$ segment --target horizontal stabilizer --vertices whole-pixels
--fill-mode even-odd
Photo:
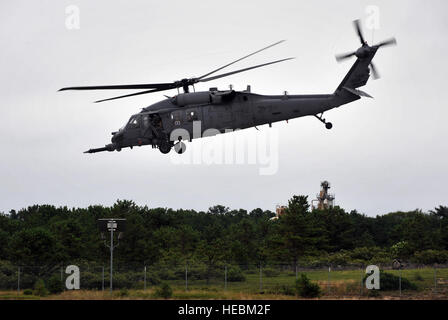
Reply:
[[[348,91],[353,94],[364,97],[373,98],[372,96],[365,92],[361,90],[352,88],[344,87],[342,88]]]

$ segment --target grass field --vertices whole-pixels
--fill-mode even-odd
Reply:
[[[298,299],[296,295],[285,294],[285,288],[293,290],[296,277],[294,272],[281,272],[277,275],[269,277],[264,275],[260,283],[260,273],[245,273],[246,280],[241,282],[228,282],[226,287],[223,281],[214,280],[208,284],[203,280],[189,281],[187,291],[185,287],[185,280],[178,280],[166,281],[173,289],[172,299],[288,299]],[[369,291],[362,286],[362,278],[365,274],[363,269],[358,270],[337,271],[319,270],[300,272],[306,274],[312,281],[318,283],[322,291],[321,299],[375,299],[369,296]],[[376,299],[448,299],[448,269],[437,269],[436,275],[433,268],[416,269],[402,270],[402,276],[417,285],[418,290],[407,291],[403,290],[400,295],[399,287],[394,291],[382,292]],[[0,291],[0,299],[47,299],[80,300],[87,299],[91,300],[100,299],[154,299],[155,287],[148,287],[147,290],[114,290],[113,294],[106,290],[88,290],[66,291],[60,294],[41,297],[10,291]],[[389,270],[387,272],[398,276],[401,271]]]

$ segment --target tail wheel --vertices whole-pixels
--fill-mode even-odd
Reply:
[[[185,143],[184,143],[180,141],[178,142],[174,145],[174,147],[175,151],[179,154],[181,154],[185,152],[186,151],[186,147]]]

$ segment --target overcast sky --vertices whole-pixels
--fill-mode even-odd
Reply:
[[[448,205],[447,127],[448,107],[446,102],[448,1],[364,1],[120,1],[0,1],[0,88],[1,106],[0,129],[0,211],[6,212],[35,204],[48,204],[84,207],[93,204],[111,205],[118,199],[130,199],[141,205],[204,210],[215,204],[250,210],[257,207],[274,210],[276,204],[285,204],[293,194],[309,195],[313,200],[323,179],[330,181],[338,204],[348,210],[354,209],[372,216],[398,210],[431,209],[439,205]],[[238,64],[238,68],[291,56],[297,59],[197,86],[195,90],[207,90],[209,86],[242,90],[250,83],[253,92],[263,94],[279,94],[286,90],[292,94],[333,92],[355,60],[337,64],[334,54],[355,50],[360,45],[351,23],[356,18],[369,19],[368,5],[379,7],[379,30],[365,30],[367,40],[377,42],[395,35],[399,46],[380,49],[374,60],[382,78],[362,88],[376,99],[362,99],[324,114],[335,126],[330,132],[316,119],[309,117],[274,124],[272,129],[278,136],[278,172],[272,175],[261,175],[257,164],[233,165],[180,165],[173,162],[173,158],[148,147],[126,149],[119,153],[82,154],[89,148],[103,146],[110,142],[110,132],[115,131],[142,108],[177,92],[171,91],[96,104],[91,101],[127,92],[56,92],[60,87],[76,85],[117,84],[174,81],[186,77],[198,76],[239,57],[282,39],[286,42]],[[79,7],[80,29],[67,29],[67,6]],[[269,126],[232,133],[236,140],[265,134]],[[212,144],[221,138],[215,137],[195,141],[187,147]]]

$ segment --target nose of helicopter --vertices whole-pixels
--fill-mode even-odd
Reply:
[[[122,140],[123,134],[120,130],[119,132],[112,132],[112,136],[111,141],[112,143],[116,144],[120,141]]]

